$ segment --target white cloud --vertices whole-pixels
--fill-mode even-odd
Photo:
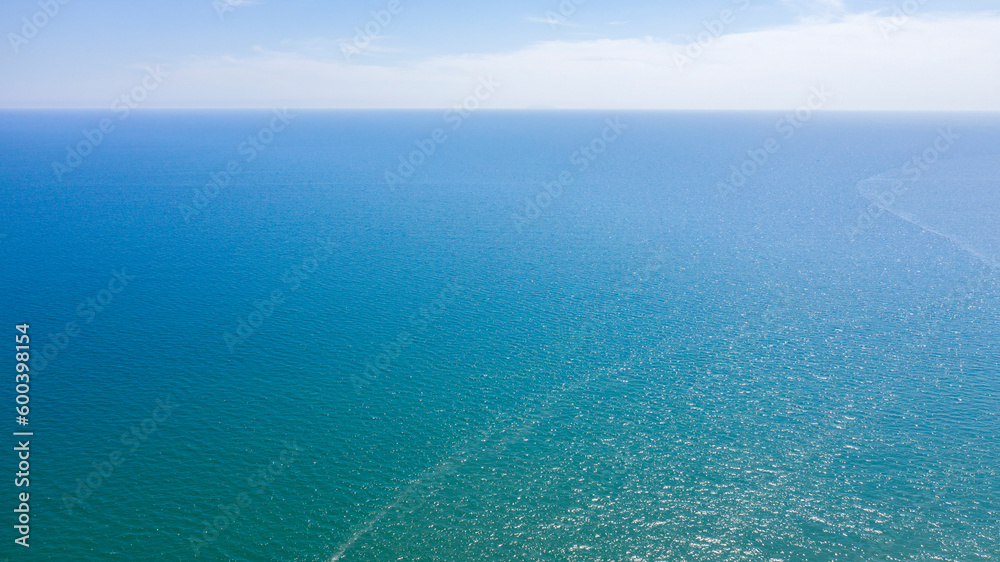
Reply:
[[[201,58],[172,66],[170,75],[149,105],[163,107],[306,107],[439,108],[451,106],[472,92],[479,77],[491,75],[502,85],[488,103],[495,108],[555,107],[559,108],[690,109],[787,109],[801,104],[811,87],[823,84],[835,94],[827,108],[850,110],[999,110],[1000,68],[1000,15],[988,13],[945,16],[915,15],[885,38],[878,23],[889,21],[874,14],[846,15],[834,21],[805,21],[785,27],[721,36],[703,48],[703,52],[680,72],[673,57],[687,46],[650,38],[638,39],[542,42],[513,52],[436,57],[405,65],[346,64],[334,56],[316,57],[314,53],[262,51],[246,57]]]
[[[784,4],[805,10],[826,11],[831,11],[845,13],[847,12],[842,0],[782,0]]]
[[[567,20],[552,16],[546,17],[529,16],[525,18],[525,20],[534,23],[543,23],[552,26],[556,26],[577,27],[577,25],[572,23]]]

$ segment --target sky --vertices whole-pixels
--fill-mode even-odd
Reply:
[[[719,0],[707,2],[660,0],[510,0],[502,2],[375,0],[324,2],[317,0],[129,0],[7,0],[0,10],[0,108],[111,108],[124,103],[139,108],[445,108],[460,104],[499,109],[785,110],[815,101],[815,88],[828,93],[825,108],[836,110],[999,111],[1000,102],[1000,1],[970,0]]]

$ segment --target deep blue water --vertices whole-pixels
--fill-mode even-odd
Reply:
[[[31,548],[15,546],[14,436],[2,460],[8,513],[1,555],[20,560],[548,560],[995,560],[1000,558],[1000,403],[996,263],[1000,217],[1000,115],[817,114],[787,138],[775,128],[782,115],[769,113],[479,112],[454,131],[438,112],[290,112],[287,125],[268,112],[149,112],[120,121],[74,168],[54,171],[109,113],[9,112],[0,114],[0,296],[0,328],[10,337],[6,368],[13,372],[15,323],[31,323]],[[385,179],[438,128],[448,136],[396,186]],[[14,375],[0,392],[14,432]],[[204,188],[232,162],[240,171],[223,186]],[[720,193],[741,165],[746,182]],[[882,207],[871,202],[895,186],[898,193]],[[779,149],[760,152],[771,137]]]

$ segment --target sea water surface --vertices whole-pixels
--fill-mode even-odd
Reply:
[[[14,545],[14,437],[7,438],[3,556],[19,560],[605,560],[609,561],[1000,560],[1000,420],[997,275],[1000,156],[1000,116],[962,114],[817,114],[793,129],[776,113],[476,112],[456,128],[438,112],[143,112],[134,113],[96,141],[103,112],[7,112],[0,115],[0,259],[1,329],[10,336],[6,368],[13,369],[15,323],[31,325],[31,548]],[[13,376],[0,392],[15,432]]]

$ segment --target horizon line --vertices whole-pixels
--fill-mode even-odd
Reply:
[[[738,108],[624,108],[608,107],[606,108],[478,108],[475,113],[504,112],[601,112],[605,111],[626,112],[650,112],[697,113],[718,112],[741,113],[766,113],[796,111],[796,107],[760,109]],[[226,112],[249,111],[272,111],[276,109],[288,111],[425,111],[448,111],[453,107],[296,107],[275,105],[254,107],[151,107],[130,109],[132,113],[172,111],[211,111]],[[976,113],[1000,113],[1000,109],[885,109],[877,108],[855,109],[838,109],[832,108],[814,112],[821,113]],[[35,111],[39,112],[48,111],[54,112],[63,111],[97,112],[112,111],[112,108],[85,107],[0,107],[0,112]]]

